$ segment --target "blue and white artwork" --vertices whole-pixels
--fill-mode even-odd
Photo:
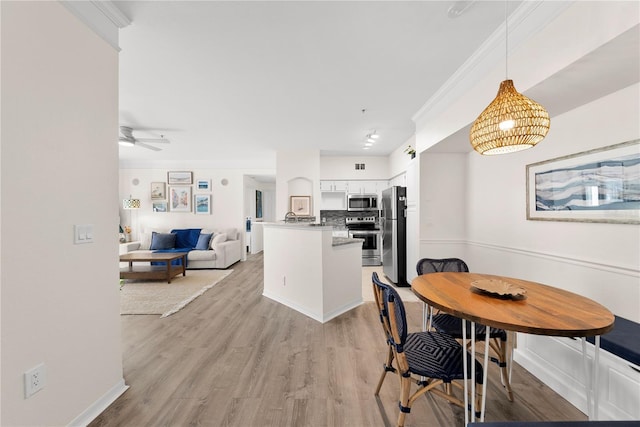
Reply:
[[[640,210],[640,154],[636,153],[605,160],[552,169],[535,173],[535,211],[578,211],[619,210]]]

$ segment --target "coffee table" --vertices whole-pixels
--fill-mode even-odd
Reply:
[[[119,258],[120,262],[128,262],[128,267],[120,268],[120,279],[164,279],[171,284],[171,279],[181,273],[186,277],[186,271],[185,267],[186,263],[187,252],[171,253],[134,253],[121,254]],[[141,262],[164,262],[165,265],[153,265],[135,266],[132,264]],[[182,259],[181,265],[172,265],[172,260]]]

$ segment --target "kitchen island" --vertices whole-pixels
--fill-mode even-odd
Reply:
[[[362,239],[332,238],[333,227],[301,223],[263,223],[264,237],[264,286],[263,295],[323,323],[348,311],[362,303],[362,275],[361,271],[362,251]]]

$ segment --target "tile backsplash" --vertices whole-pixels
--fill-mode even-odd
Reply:
[[[379,215],[379,211],[352,212],[345,210],[320,210],[320,220],[323,224],[337,226],[345,226],[345,218],[350,217],[374,216],[378,221]]]

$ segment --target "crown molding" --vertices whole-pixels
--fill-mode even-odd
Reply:
[[[59,0],[61,4],[81,21],[90,29],[115,49],[120,52],[119,41],[119,29],[128,26],[132,21],[110,1],[100,1],[96,0],[86,1]]]
[[[131,20],[111,1],[105,1],[91,0],[91,3],[98,9],[115,25],[119,28],[123,28],[131,24]]]
[[[455,72],[413,116],[412,120],[416,123],[438,115],[456,100],[462,96],[495,67],[496,63],[504,61],[505,53],[504,45],[506,36],[504,24],[499,26],[485,41]],[[517,46],[538,32],[555,19],[574,2],[524,1],[509,15],[509,52],[513,51]]]

